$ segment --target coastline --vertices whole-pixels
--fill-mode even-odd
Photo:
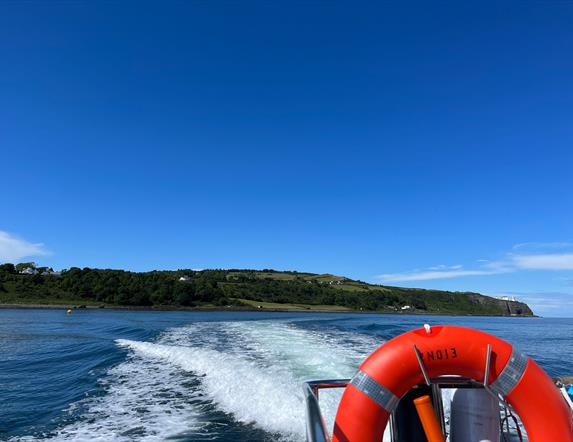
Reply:
[[[495,315],[441,312],[433,312],[411,311],[404,312],[392,311],[363,311],[344,309],[329,309],[293,308],[286,307],[284,308],[259,308],[248,306],[227,306],[223,307],[217,306],[193,307],[155,306],[148,306],[94,305],[62,304],[10,303],[0,303],[0,309],[60,310],[114,310],[137,311],[178,311],[201,312],[262,312],[295,313],[311,313],[364,314],[395,315],[417,315],[440,316],[481,317],[536,318],[541,318],[537,315],[528,316],[522,315]]]

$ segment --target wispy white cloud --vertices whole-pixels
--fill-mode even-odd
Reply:
[[[429,267],[428,270],[440,270],[438,271],[447,270],[455,270],[460,269],[464,266],[460,265],[455,265],[449,266],[443,265],[439,265],[437,266]],[[419,270],[414,270],[417,271]]]
[[[573,243],[565,242],[543,243],[529,243],[516,244],[512,249],[523,251],[519,253],[507,253],[503,260],[492,261],[484,259],[477,260],[478,264],[473,268],[465,268],[461,265],[448,266],[443,264],[420,270],[419,269],[396,273],[389,273],[378,275],[376,279],[386,282],[402,282],[457,278],[460,277],[494,275],[529,270],[543,270],[550,271],[573,270],[573,252],[565,249],[573,249]]]
[[[446,268],[448,266],[442,265],[436,265],[438,266],[434,266],[428,267],[428,270],[441,270]],[[419,270],[417,269],[415,270],[412,271],[414,272],[418,272]]]
[[[44,256],[50,253],[48,251],[42,243],[32,243],[4,231],[0,231],[0,262],[14,262],[27,257]]]
[[[563,253],[559,254],[543,254],[515,255],[511,257],[515,266],[521,269],[538,270],[573,270],[573,253]]]
[[[435,270],[431,270],[415,272],[394,273],[377,275],[379,276],[375,277],[383,282],[396,282],[419,281],[427,280],[446,279],[469,276],[490,275],[502,273],[506,273],[508,271],[504,269],[470,269],[456,268],[458,269]]]
[[[564,241],[560,242],[525,242],[516,244],[511,248],[514,250],[524,250],[522,249],[531,250],[537,250],[560,249],[564,249],[573,247],[573,243]]]
[[[488,293],[489,296],[499,297],[500,296],[514,296],[519,300],[528,304],[535,313],[546,314],[553,316],[564,315],[570,315],[573,311],[573,294],[565,292],[511,292],[507,293],[496,293],[494,294]]]

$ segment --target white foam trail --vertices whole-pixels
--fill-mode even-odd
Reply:
[[[251,347],[268,362],[285,367],[297,381],[298,389],[304,380],[318,379],[349,378],[353,376],[363,359],[381,343],[377,339],[365,336],[343,332],[333,332],[327,333],[305,330],[288,323],[266,322],[252,323],[242,322],[228,324],[227,332],[235,334],[237,340],[243,342],[250,342]],[[322,391],[320,395],[320,406],[328,428],[332,430],[337,409],[342,393],[342,389]]]
[[[105,391],[103,396],[89,398],[72,406],[69,413],[80,416],[76,422],[60,428],[52,439],[64,441],[160,441],[174,436],[192,438],[198,435],[217,438],[217,428],[200,423],[210,419],[209,409],[213,406],[230,415],[238,422],[252,425],[273,435],[273,440],[305,441],[305,419],[301,383],[307,379],[351,377],[363,359],[381,343],[377,339],[350,332],[305,330],[294,323],[274,321],[204,322],[168,330],[159,336],[155,343],[126,340],[116,340],[118,345],[131,350],[127,360],[110,370],[102,381]],[[331,429],[342,390],[321,391],[320,404],[327,423]]]
[[[234,416],[239,422],[251,423],[267,432],[281,434],[291,440],[304,440],[304,406],[301,390],[301,383],[306,379],[351,377],[364,357],[380,344],[376,339],[365,336],[341,332],[326,333],[304,330],[290,323],[273,321],[252,321],[248,322],[198,323],[170,330],[161,336],[157,344],[133,341],[118,341],[119,345],[125,346],[141,354],[162,359],[200,376],[206,396],[211,397],[219,409]],[[327,425],[331,428],[342,391],[329,390],[321,393],[321,405]]]
[[[101,381],[105,389],[105,395],[98,397],[91,397],[74,404],[67,411],[72,415],[80,411],[80,417],[78,421],[61,428],[45,439],[60,441],[78,441],[124,442],[136,440],[148,442],[161,441],[173,436],[198,428],[197,414],[188,403],[197,394],[184,385],[189,381],[175,368],[158,361],[150,361],[132,354],[128,360],[109,370],[105,378]],[[36,439],[31,437],[16,439],[20,441]]]
[[[251,423],[271,433],[277,433],[299,439],[304,438],[304,416],[300,388],[290,374],[279,366],[263,368],[243,358],[230,354],[208,349],[175,346],[125,340],[117,340],[118,344],[150,357],[168,362],[202,377],[202,383],[207,395],[213,399],[222,410],[233,415],[237,421],[247,424]]]
[[[259,324],[240,322],[229,324],[227,331],[235,334],[240,341],[250,342],[252,347],[268,360],[276,364],[286,365],[296,378],[302,379],[311,377],[334,378],[343,378],[352,376],[361,362],[376,346],[376,341],[372,339],[365,339],[359,347],[349,345],[349,340],[356,337],[348,333],[338,332],[329,334],[301,329],[292,324],[267,322]]]

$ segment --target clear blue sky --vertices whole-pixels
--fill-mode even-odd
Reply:
[[[85,266],[139,270],[187,268],[270,268],[332,273],[395,285],[513,294],[531,303],[539,314],[573,317],[573,2],[535,2],[281,2],[5,2],[0,3],[0,180],[3,190],[0,211],[0,261],[29,259],[58,268]]]

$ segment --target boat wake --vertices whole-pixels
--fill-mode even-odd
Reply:
[[[101,381],[104,394],[74,404],[68,412],[76,417],[73,422],[44,437],[56,440],[132,440],[145,441],[170,439],[181,440],[236,440],[240,439],[301,441],[305,438],[304,409],[301,382],[311,378],[338,378],[351,377],[363,359],[382,342],[375,338],[337,330],[321,331],[306,329],[303,322],[252,321],[248,322],[204,322],[167,330],[152,342],[120,339],[115,343],[128,351],[127,359],[109,371]],[[341,391],[325,391],[321,396],[321,405],[328,425],[332,425]]]

